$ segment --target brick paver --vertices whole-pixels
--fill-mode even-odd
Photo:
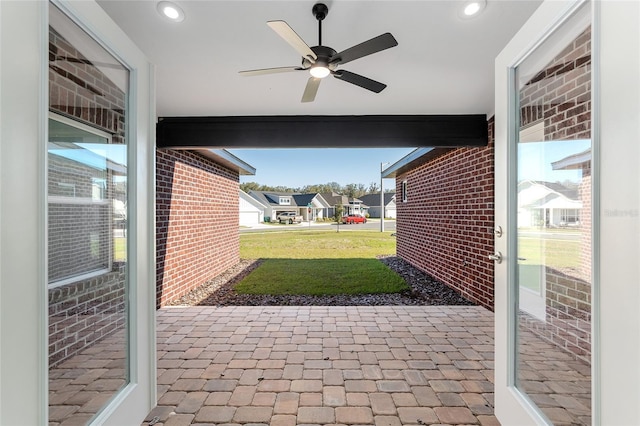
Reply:
[[[493,414],[493,314],[481,307],[455,306],[351,306],[347,307],[172,307],[158,310],[158,406],[148,415],[146,422],[154,420],[156,426],[199,424],[261,424],[275,426],[346,424],[389,426],[428,424],[477,424],[491,426],[499,424]],[[68,370],[50,371],[50,426],[88,419],[86,410],[105,402],[100,388],[109,389],[107,397],[113,395],[110,371],[105,360],[83,355],[83,370],[73,375]],[[523,382],[533,399],[545,405],[551,418],[560,422],[588,422],[590,409],[587,381],[582,375],[569,375],[565,370],[560,374],[550,366],[541,369],[532,354],[530,363],[523,366]],[[523,334],[531,350],[543,350],[548,357],[550,347],[538,343],[533,336]],[[563,368],[572,362],[558,355],[553,362]]]
[[[336,422],[340,424],[352,424],[356,425],[373,424],[373,414],[371,408],[367,407],[339,407],[335,409],[336,415]]]
[[[345,389],[341,386],[325,386],[323,389],[323,405],[331,407],[345,406],[347,405]]]

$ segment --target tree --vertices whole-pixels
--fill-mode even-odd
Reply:
[[[255,182],[246,182],[240,184],[240,189],[245,192],[247,193],[251,191],[252,190],[259,191],[262,186],[262,185],[259,184]]]
[[[293,193],[336,193],[341,195],[345,195],[351,198],[358,198],[368,193],[375,193],[380,191],[379,187],[377,183],[371,182],[368,187],[361,183],[352,183],[342,186],[336,182],[331,182],[324,184],[320,184],[306,185],[302,187],[293,188],[284,186],[274,186],[264,185],[254,182],[246,182],[240,184],[240,188],[245,192],[256,191],[267,191]],[[384,192],[395,192],[395,188],[386,188]]]
[[[342,188],[341,185],[336,182],[330,182],[326,184],[326,185],[329,190],[325,192],[334,192],[338,193],[342,192]]]
[[[334,206],[334,218],[338,224],[341,220],[343,213],[344,210],[342,205],[340,204]]]
[[[357,189],[357,185],[353,183],[351,183],[346,185],[343,189],[343,195],[347,195],[346,196],[351,198],[356,197]]]
[[[270,187],[272,188],[268,189],[269,191],[280,192],[284,192],[291,193],[295,192],[293,189],[285,186],[276,186],[274,187]]]

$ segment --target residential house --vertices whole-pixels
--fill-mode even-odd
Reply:
[[[268,207],[255,198],[243,191],[239,189],[239,222],[240,226],[252,226],[264,222],[265,211]]]
[[[367,212],[369,207],[358,198],[352,197],[331,192],[332,193],[323,193],[321,194],[323,198],[330,206],[327,210],[326,215],[329,217],[334,217],[336,206],[342,206],[342,215],[357,214],[365,215]]]
[[[580,215],[582,208],[582,204],[578,197],[578,188],[569,188],[557,182],[532,181],[527,180],[518,183],[518,224],[519,228],[536,227],[552,228],[556,227],[577,226],[580,222]]]
[[[380,198],[381,198],[379,193],[367,194],[360,197],[359,198],[363,203],[368,206],[368,213],[370,217],[381,217]],[[396,198],[394,192],[385,192],[383,201],[384,205],[384,218],[396,219]]]
[[[322,196],[321,194],[306,194],[282,192],[262,191],[250,190],[249,195],[265,206],[264,213],[264,221],[274,221],[278,215],[284,212],[294,212],[298,215],[302,215],[305,221],[322,219],[327,216],[325,213],[330,206]]]

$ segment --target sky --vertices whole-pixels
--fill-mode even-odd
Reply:
[[[591,140],[578,140],[555,141],[543,142],[530,142],[518,144],[518,154],[520,160],[518,166],[518,180],[535,180],[551,182],[557,182],[570,181],[579,183],[582,177],[582,172],[579,170],[552,170],[551,163],[557,161],[574,154],[580,153],[591,147]]]
[[[411,152],[415,148],[323,148],[319,149],[227,149],[231,153],[250,165],[256,168],[256,174],[252,176],[240,176],[240,183],[253,182],[270,186],[282,186],[294,188],[317,184],[325,184],[331,182],[336,182],[342,186],[352,183],[363,184],[368,187],[371,182],[376,182],[380,186],[381,163],[393,164]],[[395,188],[395,179],[384,179],[384,189]]]

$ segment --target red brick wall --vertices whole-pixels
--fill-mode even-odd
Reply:
[[[590,283],[573,276],[564,274],[551,268],[546,268],[546,304],[547,338],[562,348],[589,363],[591,362],[591,287]]]
[[[126,94],[121,90],[104,74],[52,28],[49,29],[49,104],[50,110],[102,129],[112,135],[112,144],[124,143],[125,127],[125,114]]]
[[[486,258],[494,249],[494,167],[493,118],[489,122],[489,143],[487,147],[454,149],[396,178],[396,193],[401,194],[402,181],[407,180],[407,201],[397,200],[397,255],[447,285],[453,288],[472,301],[493,310],[494,302],[494,264]]]
[[[575,358],[591,364],[591,285],[587,282],[573,276],[565,274],[549,267],[544,267],[546,307],[545,322],[522,310],[519,311],[519,322],[522,327],[529,330],[570,354]]]
[[[521,129],[544,119],[544,128],[545,140],[556,140],[589,139],[591,135],[591,57],[591,29],[588,28],[561,52],[540,72],[529,81],[521,90],[520,96],[521,112]]]
[[[239,175],[194,152],[170,150],[157,150],[156,194],[157,292],[157,306],[161,307],[178,298],[239,262],[239,238],[238,223],[239,201]]]

